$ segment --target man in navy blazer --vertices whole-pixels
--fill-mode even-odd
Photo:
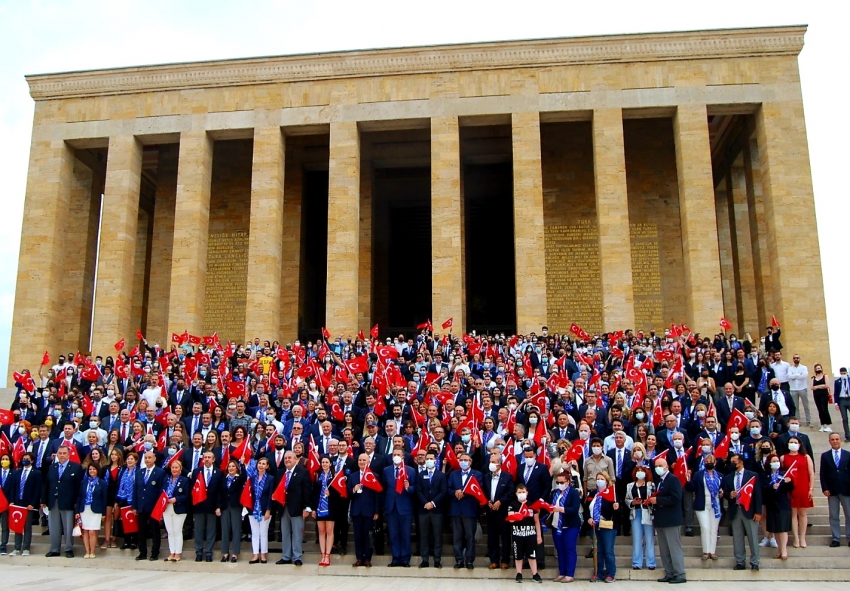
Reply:
[[[415,498],[415,471],[404,464],[404,450],[397,448],[392,452],[392,464],[384,468],[383,475],[384,497],[384,506],[392,555],[392,560],[388,567],[409,567],[411,555],[411,539],[412,521],[414,512],[413,503]],[[398,484],[399,479],[402,483]]]
[[[215,462],[215,457],[211,449],[204,452],[202,465],[192,472],[190,482],[193,487],[199,479],[203,479],[207,493],[207,499],[193,506],[194,536],[196,556],[195,561],[200,562],[204,560],[212,563],[213,547],[215,542],[217,517],[220,513],[218,506],[218,492],[221,486],[223,476]]]
[[[25,453],[21,460],[22,466],[8,477],[6,484],[3,489],[10,504],[26,507],[29,511],[38,511],[41,499],[42,479],[41,473],[34,468],[34,457],[32,453]],[[23,535],[16,533],[14,538],[15,552],[19,554],[24,551],[29,552],[31,546],[32,530],[32,517],[30,513],[25,522]],[[6,548],[4,543],[2,550],[5,552]]]
[[[745,570],[746,553],[744,545],[744,534],[748,539],[750,550],[750,563],[753,571],[759,571],[760,548],[758,544],[758,529],[762,511],[761,488],[758,477],[755,472],[744,469],[744,459],[740,454],[734,453],[729,456],[729,464],[733,471],[722,479],[722,491],[724,498],[728,499],[727,516],[731,524],[733,533],[733,545],[736,562],[735,570]],[[739,503],[738,498],[749,482],[755,476],[755,484],[752,488],[750,507],[747,511]]]
[[[429,451],[426,455],[425,469],[417,475],[416,493],[418,505],[421,562],[419,566],[424,568],[429,566],[429,551],[433,554],[436,568],[442,568],[441,562],[442,546],[442,529],[444,506],[447,493],[447,478],[445,474],[436,468],[437,452]]]
[[[681,484],[677,477],[670,473],[668,464],[665,458],[655,459],[655,468],[659,478],[657,492],[653,498],[647,502],[655,506],[655,510],[653,522],[657,533],[660,553],[665,574],[658,582],[679,583],[686,582],[684,562],[684,555],[680,537],[680,527],[683,523],[682,504],[683,497]]]
[[[347,479],[348,497],[351,499],[349,513],[353,524],[356,561],[352,566],[357,567],[363,566],[371,567],[372,549],[370,543],[370,533],[374,523],[378,519],[380,508],[380,494],[362,484],[362,480],[369,465],[369,457],[365,453],[358,456],[358,470],[351,472]]]
[[[158,560],[161,542],[159,521],[152,518],[151,514],[162,492],[166,475],[163,469],[156,466],[156,456],[153,451],[147,451],[144,455],[144,465],[137,469],[131,504],[132,508],[137,512],[139,528],[138,539],[139,553],[135,560],[144,560],[148,558],[147,543],[149,537],[151,540],[151,548],[150,561]]]
[[[63,446],[56,451],[56,462],[52,464],[48,472],[46,484],[42,496],[42,507],[49,508],[50,551],[46,554],[47,558],[61,555],[59,551],[63,533],[65,538],[65,555],[70,558],[74,557],[72,532],[74,525],[74,518],[78,496],[83,475],[83,468],[78,464],[70,461],[70,454],[68,449]]]
[[[850,452],[841,448],[841,436],[837,433],[830,433],[829,442],[831,449],[822,453],[819,468],[821,486],[823,493],[828,498],[829,517],[832,539],[830,547],[840,547],[840,512],[843,508],[845,520],[845,534],[850,546]]]
[[[481,472],[471,469],[471,456],[465,452],[459,456],[460,470],[453,470],[449,475],[447,486],[450,497],[449,514],[452,519],[452,526],[455,561],[454,569],[465,568],[474,569],[475,551],[475,543],[474,539],[480,507],[479,501],[472,495],[463,492],[470,479],[474,477],[480,485],[483,479]]]
[[[724,390],[722,395],[717,396],[715,405],[717,416],[721,429],[725,432],[734,408],[743,414],[745,407],[745,399],[735,395],[732,382],[727,382],[724,386]]]
[[[62,446],[73,446],[76,450],[80,460],[84,459],[82,444],[73,439],[74,431],[74,427],[72,423],[66,423],[63,427],[63,436],[53,440],[50,448],[51,454],[51,462],[56,455],[58,450]]]
[[[483,476],[482,488],[487,501],[487,546],[490,563],[489,568],[494,570],[500,563],[503,569],[509,568],[509,559],[511,551],[511,526],[506,520],[509,503],[513,500],[515,488],[511,475],[501,469],[501,458],[499,454],[492,454],[488,463],[488,473]]]

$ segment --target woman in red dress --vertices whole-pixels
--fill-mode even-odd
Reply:
[[[806,548],[807,511],[813,506],[814,468],[812,459],[807,455],[798,438],[792,436],[788,441],[789,452],[782,458],[783,468],[794,483],[794,487],[791,493],[792,520],[793,548]]]

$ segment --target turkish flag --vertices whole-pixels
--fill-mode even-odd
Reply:
[[[90,416],[94,411],[94,407],[93,403],[88,394],[85,394],[81,403],[81,407],[86,416]]]
[[[69,452],[69,460],[77,464],[81,463],[77,449],[75,445],[69,444],[63,440],[61,445],[67,447]]]
[[[176,333],[172,333],[171,338],[171,342],[179,344],[181,344],[181,339],[182,339],[181,335],[180,335]]]
[[[144,341],[144,336],[141,330],[142,329],[137,329],[136,334],[137,340]]]
[[[663,413],[662,406],[660,401],[656,401],[655,408],[653,412],[653,418],[652,416],[653,425],[656,429],[660,427],[663,422]]]
[[[731,323],[726,319],[725,318],[721,318],[719,324],[723,329],[725,331],[729,331],[732,327]]]
[[[202,341],[202,337],[190,334],[189,336],[188,334],[188,341],[190,345],[196,346],[200,345]]]
[[[138,523],[137,516],[131,506],[127,506],[120,509],[120,516],[123,526],[123,532],[126,534],[138,533]]]
[[[737,409],[733,409],[729,420],[726,427],[727,433],[730,427],[737,427],[740,433],[744,433],[749,422],[749,420],[741,411]]]
[[[429,318],[426,322],[417,325],[415,329],[420,330],[426,329],[425,330],[431,331],[434,329]]]
[[[316,477],[317,472],[321,469],[321,464],[319,456],[317,451],[311,440],[310,449],[308,454],[307,463],[307,469],[310,476],[314,482]],[[312,441],[312,435],[311,438]]]
[[[724,435],[723,439],[716,445],[714,452],[714,457],[725,460],[728,456],[729,451],[730,447],[730,441],[728,435]]]
[[[480,484],[474,476],[470,475],[463,489],[463,494],[472,496],[477,499],[482,506],[487,504],[487,499],[483,492]]]
[[[544,510],[552,513],[554,506],[546,502],[542,499],[537,499],[539,500],[533,502],[530,506],[530,508],[536,511]]]
[[[28,508],[16,505],[9,505],[9,511],[8,524],[9,530],[17,534],[23,535],[25,526],[29,513]]]
[[[122,363],[118,363],[115,367],[115,374],[118,378],[123,379],[128,379],[127,366]]]
[[[27,375],[22,385],[23,385],[24,389],[29,393],[34,393],[36,386],[34,380],[30,375]]]
[[[12,459],[15,465],[19,465],[21,459],[26,452],[26,448],[23,442],[23,438],[18,438],[15,443],[13,447],[12,454]]]
[[[378,356],[385,365],[389,361],[398,358],[398,351],[395,347],[391,346],[379,346],[376,350]]]
[[[429,434],[428,434],[427,430],[423,429],[418,441],[411,452],[414,457],[418,454],[419,451],[426,450],[429,443],[431,439]],[[411,406],[411,411],[413,408]]]
[[[331,406],[331,415],[334,420],[339,421],[344,421],[344,412],[341,407],[336,401]]]
[[[207,500],[207,493],[206,482],[202,470],[199,470],[196,480],[192,490],[192,499],[194,506]]]
[[[506,517],[506,522],[519,522],[528,517],[533,517],[533,509],[527,507],[524,502],[517,512],[512,513]]]
[[[754,475],[741,489],[738,494],[738,503],[743,507],[745,511],[749,511],[752,502],[752,498],[756,481],[756,477]]]
[[[405,465],[401,465],[396,479],[395,486],[395,490],[397,494],[401,494],[404,489],[404,482],[408,480],[407,469]]]
[[[336,473],[330,484],[331,487],[339,493],[342,498],[348,498],[347,485],[346,487],[347,478],[343,471],[341,470]]]
[[[115,350],[119,352],[123,350],[125,346],[125,339],[123,338],[116,342],[114,346]]]
[[[597,493],[605,500],[612,502],[616,502],[615,490],[613,486],[608,486],[603,490]]]
[[[572,333],[582,341],[586,341],[591,340],[587,332],[575,323],[571,323],[570,328],[570,332]]]
[[[357,339],[361,341],[365,341],[365,335],[362,329],[358,331]]]
[[[14,372],[13,373],[13,378],[14,382],[19,383],[23,383],[26,377],[26,374],[20,373],[16,371]]]
[[[654,353],[657,360],[662,361],[666,360],[668,361],[673,359],[674,355],[673,351],[667,350],[661,350]]]
[[[11,410],[0,409],[0,425],[7,426],[14,424],[14,416]]]
[[[0,513],[2,513],[8,509],[9,505],[8,501],[5,495],[2,490],[1,488],[0,491]]]
[[[438,382],[441,377],[440,373],[431,372],[427,372],[425,378],[426,386],[429,386]]]
[[[328,341],[331,339],[331,335],[330,331],[326,328],[322,326],[322,335],[325,340]]]
[[[345,364],[350,373],[364,373],[368,371],[368,362],[367,358],[364,354],[363,356],[356,357],[345,362]]]
[[[250,461],[253,454],[252,448],[250,444],[250,440],[246,438],[242,442],[233,452],[233,458],[237,460],[244,465],[247,465]]]
[[[240,497],[240,503],[249,510],[253,510],[254,504],[252,488],[251,483],[251,479],[247,478]]]
[[[455,470],[460,470],[460,464],[458,458],[453,450],[450,445],[445,447],[445,456],[446,460],[451,467]]]
[[[151,518],[152,518],[158,521],[162,520],[163,515],[168,503],[168,498],[166,492],[162,491],[158,499],[156,504],[151,512]]]
[[[374,473],[367,467],[363,474],[363,478],[361,484],[365,487],[370,489],[376,492],[383,492],[383,489],[380,483]]]
[[[271,498],[278,503],[283,506],[286,502],[286,478],[285,474],[283,474]]]
[[[673,463],[672,470],[673,474],[677,477],[682,485],[685,486],[687,479],[687,468],[686,459],[688,452],[687,449],[684,454],[680,457]]]
[[[771,326],[775,328],[780,328],[781,326],[775,315],[772,315],[771,320]]]
[[[370,329],[370,335],[374,338],[378,338],[379,336],[379,326],[380,325],[376,324]]]
[[[46,350],[43,356],[41,364],[42,366],[46,366],[50,364],[50,359],[49,352],[47,351]]]
[[[453,318],[450,318],[441,324],[442,329],[451,329],[453,326]]]
[[[566,461],[569,462],[574,461],[578,461],[584,457],[586,440],[577,439],[577,440],[573,442],[571,446],[568,450],[566,456]]]
[[[239,382],[229,381],[226,386],[228,398],[241,397],[245,395],[245,383]]]
[[[83,369],[80,373],[80,377],[88,381],[92,382],[96,382],[101,375],[99,371],[96,366],[91,366]]]

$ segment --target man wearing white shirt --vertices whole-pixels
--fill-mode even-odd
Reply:
[[[800,354],[793,354],[793,364],[788,367],[788,379],[791,396],[798,410],[801,406],[804,410],[806,420],[808,427],[812,427],[811,416],[808,401],[808,370],[806,366],[800,363],[801,359]]]
[[[780,351],[776,351],[774,354],[774,361],[769,365],[774,371],[775,377],[779,380],[782,391],[788,393],[790,392],[789,383],[789,376],[790,364],[782,359],[782,355]]]

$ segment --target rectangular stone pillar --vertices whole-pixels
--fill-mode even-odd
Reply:
[[[593,110],[593,148],[594,178],[602,292],[602,331],[614,331],[634,327],[635,322],[628,197],[626,177],[622,111],[620,108]]]
[[[369,330],[373,324],[372,319],[372,244],[373,226],[372,193],[372,171],[371,158],[366,159],[366,155],[361,153],[360,198],[360,244],[359,267],[358,324],[359,329],[363,330],[365,335],[369,335]]]
[[[453,330],[459,333],[464,331],[466,302],[465,283],[465,251],[463,205],[461,186],[460,142],[458,117],[437,117],[431,119],[431,262],[432,284],[432,320],[436,327],[449,318],[453,318]]]
[[[817,362],[822,363],[828,373],[830,363],[828,333],[823,287],[823,281],[807,140],[802,101],[763,103],[756,116],[756,135],[759,147],[768,247],[772,272],[770,289],[773,294],[774,309],[767,312],[776,316],[782,324],[782,340],[788,353],[799,353],[804,364],[810,367]]]
[[[749,332],[754,337],[761,333],[760,328],[753,252],[752,248],[750,218],[748,206],[746,175],[743,163],[743,159],[740,155],[730,169],[730,181],[732,217],[734,224],[734,235],[739,321],[742,326],[738,329],[739,334]]]
[[[58,355],[56,330],[63,305],[60,296],[64,244],[62,238],[71,192],[74,157],[73,150],[63,141],[34,141],[31,146],[27,180],[12,329],[7,384],[12,387],[11,373],[28,367],[35,375],[42,353],[49,349],[54,360]]]
[[[674,118],[674,132],[682,234],[682,243],[685,274],[684,281],[689,326],[693,331],[705,334],[719,333],[719,320],[724,316],[716,216],[714,204],[714,191],[706,106],[702,105],[680,105]]]
[[[169,333],[181,333],[185,330],[200,336],[203,330],[204,308],[207,262],[207,249],[209,237],[209,220],[213,141],[204,130],[181,133],[176,197],[171,279],[171,295],[169,305]]]
[[[329,167],[327,280],[326,309],[326,326],[333,336],[340,334],[354,338],[358,332],[360,229],[360,145],[359,130],[355,121],[331,122],[330,128]]]
[[[303,178],[302,162],[293,149],[289,146],[285,158],[285,164],[283,228],[281,290],[280,339],[282,343],[290,343],[298,337],[300,305],[300,287],[302,202]]]
[[[174,241],[175,207],[179,145],[175,144],[160,145],[158,154],[157,181],[154,205],[149,284],[147,319],[145,337],[151,344],[156,343],[168,348],[170,341],[168,330],[168,322],[171,288],[171,270]]]
[[[738,304],[737,274],[733,240],[733,227],[731,221],[730,201],[731,181],[727,174],[715,189],[714,201],[717,224],[718,248],[721,276],[721,288],[725,317],[733,324],[732,333],[741,334],[741,321]]]
[[[761,170],[758,146],[756,137],[751,137],[748,142],[744,142],[742,155],[746,181],[747,205],[751,231],[750,240],[753,256],[756,300],[758,315],[758,324],[754,336],[764,334],[764,328],[769,324],[771,314],[767,310],[774,310],[772,293],[770,287],[772,279],[770,258],[768,252],[767,229],[765,220],[764,201],[761,179]]]
[[[540,125],[539,112],[512,113],[512,140],[514,207],[514,236],[517,330],[519,334],[527,334],[533,331],[539,333],[541,326],[546,325],[547,299],[545,266],[544,223]]]
[[[134,340],[137,327],[132,325],[133,287],[135,266],[142,160],[142,144],[133,136],[117,136],[109,139],[105,184],[102,205],[105,215],[101,226],[92,336],[92,354],[107,356],[115,353],[113,345],[123,337],[128,343]]]
[[[269,327],[279,327],[281,313],[292,313],[292,311],[282,311],[280,306],[283,233],[285,141],[280,127],[255,128],[254,133],[251,188],[250,227],[249,231],[245,336],[268,334]],[[262,310],[263,314],[256,314],[257,310]]]

